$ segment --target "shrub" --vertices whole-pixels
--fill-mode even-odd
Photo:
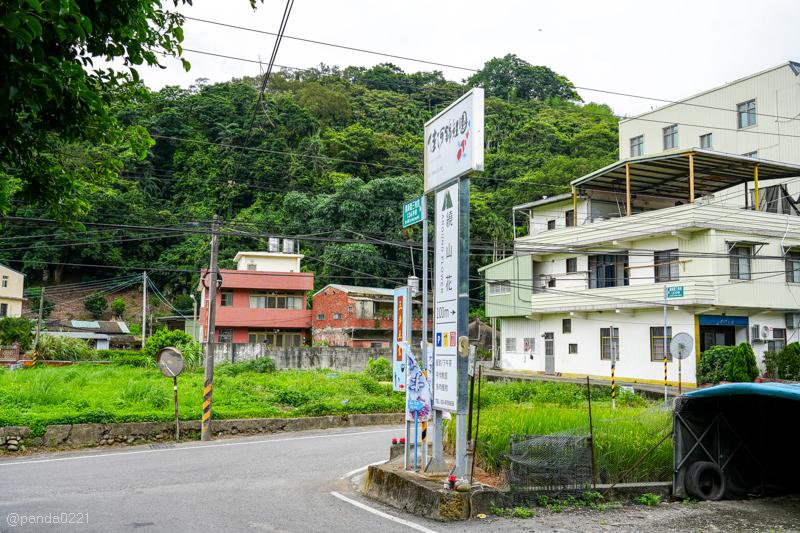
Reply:
[[[97,360],[96,352],[82,339],[52,335],[43,334],[40,338],[40,346],[39,355],[42,359],[54,361],[80,361]],[[32,358],[32,352],[28,352],[27,356]]]
[[[92,314],[96,318],[100,318],[108,307],[108,303],[103,295],[99,293],[95,293],[84,300],[84,308]]]
[[[24,351],[30,348],[34,337],[32,330],[35,326],[33,321],[27,319],[22,317],[5,317],[0,320],[0,344],[9,345],[15,342],[20,342],[20,350]]]
[[[698,384],[709,383],[716,384],[720,381],[730,381],[726,370],[731,358],[731,351],[733,347],[727,346],[712,346],[701,355],[697,368],[697,380]]]
[[[752,382],[757,378],[759,373],[756,363],[754,354],[749,343],[744,342],[731,349],[730,360],[726,368],[726,372],[731,382]]]
[[[116,299],[112,302],[112,310],[115,316],[120,318],[125,314],[126,305],[124,299],[120,297]]]
[[[789,380],[800,381],[800,343],[795,342],[788,345],[779,353],[773,358],[778,368],[778,374],[779,378]]]
[[[244,372],[267,373],[275,372],[275,362],[270,358],[264,357],[253,360],[232,363],[225,361],[215,366],[215,374],[235,376]]]
[[[193,342],[191,335],[179,330],[169,331],[165,329],[160,329],[155,332],[146,342],[141,351],[142,355],[152,358],[154,358],[160,350],[168,346],[171,346],[176,348],[180,345]]]
[[[369,361],[367,368],[367,374],[374,379],[378,381],[391,381],[393,369],[391,363],[386,359],[382,357],[377,358],[377,359]]]

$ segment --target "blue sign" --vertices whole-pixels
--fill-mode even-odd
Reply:
[[[409,411],[419,411],[423,409],[425,405],[422,401],[411,399],[409,399],[408,402]]]
[[[436,345],[437,347],[441,347],[442,345],[442,333],[437,333],[436,336]]]

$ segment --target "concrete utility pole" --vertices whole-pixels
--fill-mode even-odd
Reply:
[[[209,296],[207,300],[208,326],[207,339],[207,351],[205,365],[205,378],[204,382],[201,439],[203,441],[210,441],[212,436],[211,431],[212,399],[212,392],[214,365],[215,327],[215,313],[217,286],[219,235],[219,216],[215,215],[212,220],[212,231],[210,251],[210,266],[208,274],[208,284]]]
[[[431,384],[433,377],[428,375],[429,371],[428,342],[427,328],[428,322],[427,316],[428,310],[428,236],[427,195],[423,194],[421,200],[422,215],[423,251],[422,270],[423,268],[422,293],[422,352],[423,370],[425,375]],[[423,429],[421,463],[421,470],[424,471],[427,465],[427,422],[423,420],[422,425]]]
[[[143,315],[142,319],[141,340],[141,347],[144,348],[146,340],[146,331],[147,309],[147,275],[146,270],[143,274],[143,305],[142,309]]]
[[[43,312],[43,305],[45,297],[45,287],[41,287],[39,307],[38,316],[37,329],[35,339],[34,364],[37,364],[40,354],[40,336],[42,328]]]

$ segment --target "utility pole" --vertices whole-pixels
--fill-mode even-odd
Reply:
[[[143,315],[142,320],[141,337],[141,347],[144,348],[146,340],[146,331],[147,309],[147,275],[146,270],[143,274],[143,302],[142,311]]]
[[[198,319],[197,314],[198,309],[197,308],[197,302],[196,298],[194,294],[190,294],[190,296],[193,301],[193,338],[196,343],[198,341],[197,322]]]
[[[42,328],[43,312],[43,305],[45,297],[45,287],[41,287],[39,298],[40,298],[38,316],[37,328],[35,340],[34,359],[34,365],[38,364],[40,353],[40,336]]]
[[[204,382],[201,436],[201,441],[210,441],[212,436],[211,429],[212,401],[212,392],[214,365],[215,331],[215,313],[217,286],[218,254],[219,242],[219,215],[214,215],[212,222],[212,232],[210,250],[210,266],[208,274],[209,282],[208,286],[209,296],[207,300],[208,326],[207,336],[208,340],[206,346],[207,350],[205,366],[205,378]]]
[[[423,244],[423,250],[422,267],[423,271],[422,292],[422,356],[424,374],[428,379],[430,384],[433,376],[429,376],[429,368],[430,366],[428,350],[428,336],[427,329],[428,321],[427,317],[428,311],[428,222],[427,195],[423,194],[421,199]],[[423,472],[427,466],[427,456],[428,448],[427,429],[428,425],[425,420],[422,422],[423,434],[422,440],[421,469]]]

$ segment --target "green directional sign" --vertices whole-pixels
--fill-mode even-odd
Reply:
[[[423,220],[422,201],[421,197],[404,204],[403,209],[403,227],[407,227]]]
[[[684,286],[675,286],[673,287],[667,287],[667,298],[682,298],[684,295]]]

